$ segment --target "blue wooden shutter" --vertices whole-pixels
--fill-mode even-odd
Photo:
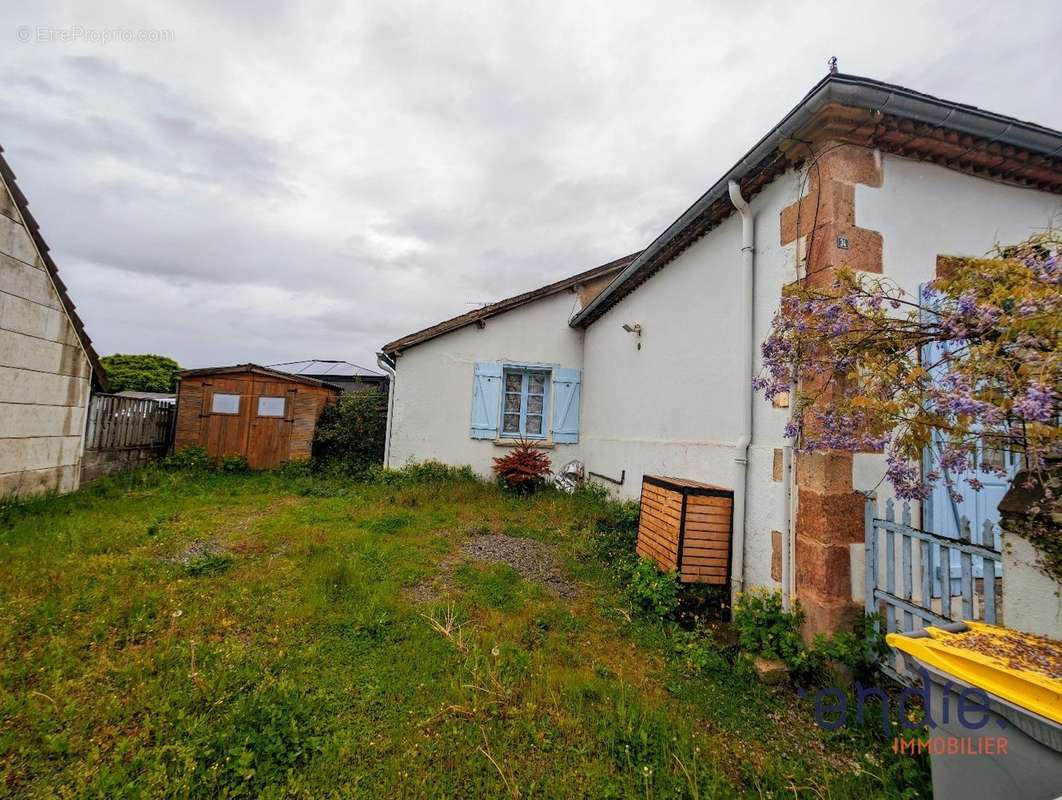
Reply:
[[[553,440],[558,443],[577,443],[579,435],[579,417],[581,378],[581,370],[575,369],[556,368],[553,373],[553,403]]]
[[[470,437],[480,439],[493,439],[497,437],[501,397],[502,375],[501,363],[494,362],[476,362],[474,366],[474,384],[473,388]]]

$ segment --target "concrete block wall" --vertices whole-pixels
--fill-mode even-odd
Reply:
[[[106,450],[86,450],[82,455],[80,485],[86,485],[102,477],[127,472],[160,460],[166,455],[167,445],[151,447],[134,447]]]
[[[6,186],[0,180],[0,498],[52,491],[64,492],[76,489],[80,481],[83,431],[91,381],[90,365],[31,237]]]

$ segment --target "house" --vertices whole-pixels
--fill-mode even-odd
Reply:
[[[385,463],[399,466],[411,460],[437,459],[449,463],[473,465],[481,474],[489,474],[491,458],[500,454],[499,448],[523,436],[536,439],[552,450],[551,458],[558,463],[580,456],[578,432],[584,335],[568,325],[573,315],[635,259],[635,254],[595,267],[564,280],[482,307],[384,345],[380,365],[394,369],[385,453]],[[501,416],[503,375],[527,401],[515,415]],[[515,393],[508,392],[510,404]]]
[[[808,616],[806,633],[837,630],[860,611],[865,492],[889,495],[881,453],[800,454],[789,471],[784,428],[790,410],[752,398],[751,380],[760,370],[760,350],[785,285],[800,278],[827,285],[841,266],[888,276],[914,295],[949,256],[982,256],[997,242],[1016,242],[1062,218],[1062,132],[862,77],[830,73],[642,252],[599,268],[604,287],[577,276],[385,344],[382,357],[395,372],[387,458],[389,466],[427,458],[471,465],[482,474],[517,434],[538,440],[558,465],[576,457],[620,497],[638,498],[643,475],[667,475],[730,488],[735,492],[731,572],[734,591],[754,586],[781,587],[797,596]]]
[[[0,498],[48,492],[68,492],[79,488],[87,407],[92,388],[107,391],[106,377],[42,235],[16,179],[0,148]]]
[[[215,459],[243,455],[252,469],[269,469],[290,461],[309,459],[316,423],[326,405],[344,392],[341,386],[306,376],[287,373],[253,364],[185,370],[178,373],[178,398],[174,450],[196,445],[203,448]]]
[[[347,392],[373,387],[387,393],[388,378],[386,374],[342,360],[312,359],[308,360],[269,365],[270,368],[298,375],[303,375],[340,386]]]

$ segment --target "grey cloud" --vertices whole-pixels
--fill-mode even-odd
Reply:
[[[175,42],[153,45],[43,44],[0,48],[6,102],[0,105],[0,137],[94,340],[103,352],[152,348],[197,365],[236,359],[274,361],[321,356],[370,363],[379,344],[485,302],[514,294],[643,248],[781,117],[824,72],[826,57],[837,54],[844,69],[1060,128],[1062,69],[1050,54],[1062,28],[1051,2],[1035,2],[1021,14],[984,0],[937,6],[902,1],[877,10],[869,27],[865,10],[846,2],[725,4],[679,0],[664,11],[643,3],[498,4],[324,3],[310,8],[294,0],[218,4],[204,0],[157,9],[118,0],[86,6],[73,0],[15,0],[9,17],[18,23],[173,29]]]

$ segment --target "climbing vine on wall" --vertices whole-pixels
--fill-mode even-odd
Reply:
[[[1007,475],[1003,453],[1020,454],[1025,460],[1027,482],[1062,457],[1060,426],[1062,373],[1062,232],[1052,229],[1014,246],[1000,247],[985,257],[945,259],[939,276],[914,297],[886,278],[843,270],[829,287],[801,280],[787,287],[763,348],[764,366],[754,385],[768,400],[790,390],[791,375],[800,376],[793,418],[787,431],[799,450],[885,451],[888,479],[901,499],[925,499],[936,485],[944,485],[958,502],[960,481],[979,491],[984,471]],[[933,453],[932,466],[924,474],[918,462],[925,450]]]

